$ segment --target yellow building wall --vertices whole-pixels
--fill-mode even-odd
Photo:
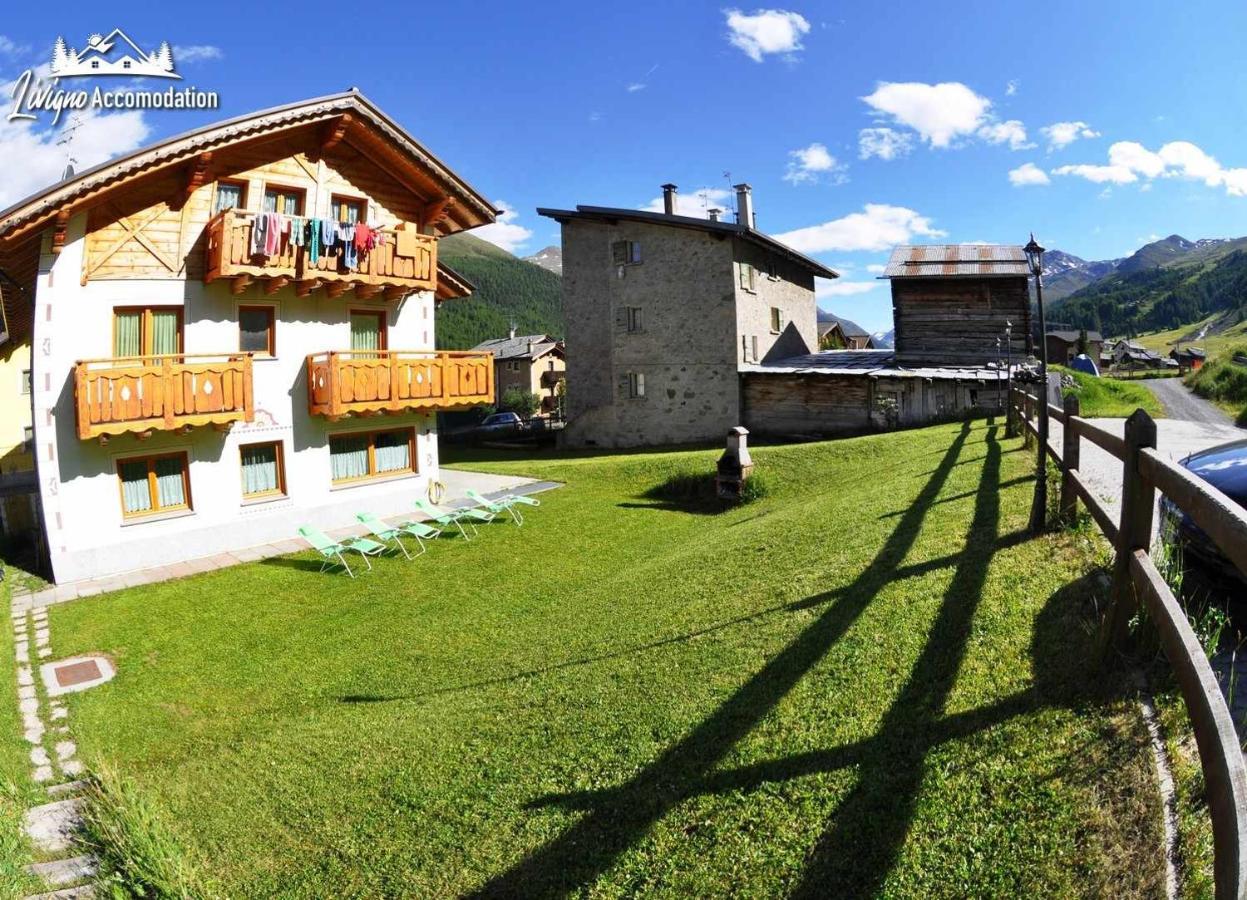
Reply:
[[[27,376],[31,363],[30,345],[26,343],[19,345],[0,345],[0,473],[4,474],[33,469],[33,459],[25,449],[26,431],[31,425],[31,399],[27,384]]]

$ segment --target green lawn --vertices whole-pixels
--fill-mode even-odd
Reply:
[[[1236,356],[1247,355],[1247,343],[1240,343],[1223,349],[1217,356],[1210,356],[1201,368],[1188,374],[1185,379],[1186,384],[1198,395],[1214,402],[1229,414],[1241,426],[1247,426],[1247,367],[1233,361]]]
[[[1079,397],[1081,415],[1085,417],[1127,417],[1140,407],[1154,418],[1164,417],[1164,411],[1156,395],[1141,383],[1104,377],[1097,377],[1064,367],[1054,366],[1054,370],[1074,378],[1077,387],[1065,390],[1066,395],[1073,393]]]
[[[75,737],[87,761],[118,773],[126,803],[158,837],[129,847],[176,847],[193,892],[254,896],[637,895],[1154,896],[1163,891],[1158,808],[1145,732],[1122,680],[1090,669],[1090,617],[1102,548],[1081,532],[1026,539],[1030,460],[998,425],[980,421],[843,441],[755,450],[766,496],[732,511],[650,497],[671,478],[712,469],[711,451],[514,459],[471,465],[562,481],[521,528],[494,524],[473,544],[444,540],[415,562],[384,560],[360,580],[321,575],[308,554],[53,607],[50,625],[58,655],[104,650],[120,665],[113,683],[68,698]]]

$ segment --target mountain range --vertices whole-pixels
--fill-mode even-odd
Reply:
[[[522,258],[524,261],[532,263],[561,276],[563,267],[561,247],[552,245],[544,248],[536,253]]]

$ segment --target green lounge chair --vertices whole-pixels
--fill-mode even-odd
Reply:
[[[401,536],[405,534],[416,539],[420,549],[420,555],[428,551],[423,539],[439,536],[441,531],[418,522],[407,522],[393,527],[371,513],[360,513],[355,517],[370,530],[370,534],[387,543],[391,542],[409,559],[414,559],[401,540]]]
[[[350,550],[360,553],[369,569],[371,570],[369,556],[378,554],[386,550],[385,546],[366,538],[349,538],[341,542],[334,541],[318,529],[308,526],[303,526],[298,529],[300,536],[322,555],[323,559],[320,571],[322,572],[336,564],[340,564],[350,577],[355,577],[344,556],[344,552]]]
[[[508,497],[502,497],[495,501],[490,500],[475,490],[468,489],[465,494],[479,506],[496,515],[504,513],[509,513],[517,526],[523,526],[523,517],[516,507],[516,503]]]
[[[472,540],[463,526],[463,520],[468,518],[465,511],[457,509],[447,513],[442,512],[425,501],[417,499],[414,504],[418,511],[439,525],[442,529],[457,528],[465,540]],[[478,533],[476,527],[472,522],[468,522],[474,533]]]

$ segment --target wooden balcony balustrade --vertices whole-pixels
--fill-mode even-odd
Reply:
[[[444,411],[464,409],[494,402],[494,369],[492,353],[464,351],[330,351],[307,356],[309,413],[335,420],[350,415],[369,415],[423,410]]]
[[[252,359],[249,353],[189,355],[181,354],[87,360],[77,362],[75,372],[75,393],[79,439],[102,438],[129,432],[143,434],[155,430],[170,430],[208,425],[221,427],[237,421],[251,422],[254,418]]]
[[[437,241],[435,237],[416,233],[405,234],[414,246],[414,256],[401,256],[395,229],[381,229],[387,237],[384,243],[365,254],[359,254],[359,264],[355,270],[343,270],[340,265],[340,251],[335,247],[329,253],[322,250],[316,263],[311,263],[309,247],[292,245],[286,236],[281,239],[278,252],[272,256],[251,256],[250,245],[255,213],[228,208],[215,215],[207,225],[205,283],[220,279],[231,279],[233,292],[240,295],[253,280],[266,280],[266,293],[272,293],[291,283],[300,297],[323,286],[330,297],[335,297],[352,288],[361,300],[382,293],[386,299],[396,299],[414,290],[435,290],[437,283]],[[307,221],[300,217],[292,217],[297,222]]]

